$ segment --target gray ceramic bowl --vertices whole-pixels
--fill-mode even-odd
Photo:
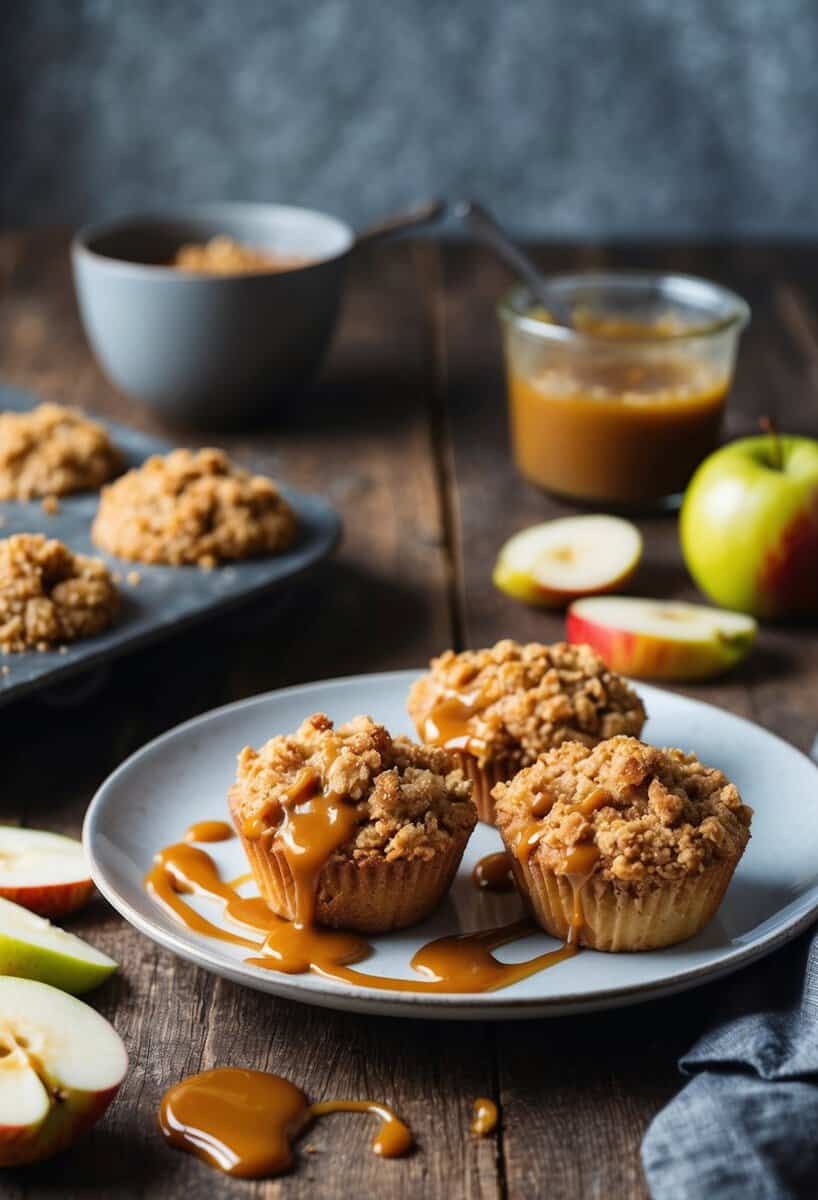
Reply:
[[[261,204],[217,204],[174,213],[127,219],[85,228],[73,239],[72,256],[75,285],[85,333],[102,367],[116,386],[155,409],[167,421],[211,427],[251,423],[271,410],[277,399],[299,389],[317,369],[331,338],[339,304],[346,261],[357,240],[351,227],[324,213],[299,208]],[[166,265],[182,242],[203,242],[222,233],[246,244],[315,260],[303,267],[282,272],[210,276],[187,273]],[[379,237],[393,231],[393,225],[377,230]]]

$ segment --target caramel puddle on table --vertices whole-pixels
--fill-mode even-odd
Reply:
[[[312,971],[322,976],[376,990],[473,994],[502,989],[575,955],[579,948],[574,938],[560,948],[517,963],[501,963],[491,951],[537,932],[536,927],[526,919],[480,932],[437,938],[418,949],[410,964],[423,978],[410,980],[356,971],[350,964],[360,962],[371,953],[371,944],[358,934],[316,926],[310,922],[288,921],[274,914],[259,897],[242,898],[231,884],[223,881],[209,853],[187,843],[176,843],[159,851],[144,883],[148,892],[176,921],[194,932],[248,948],[255,952],[245,960],[249,965],[294,974]],[[252,940],[206,920],[181,897],[187,892],[223,903],[224,917],[242,928],[263,935],[263,941]],[[288,836],[293,846],[305,846],[309,828],[291,821]],[[304,894],[298,903],[300,915],[306,910],[311,916],[314,898]],[[310,855],[306,862],[307,876],[317,878],[317,855]]]
[[[170,1144],[200,1157],[209,1164],[234,1177],[255,1178],[278,1176],[293,1165],[292,1143],[314,1119],[334,1112],[371,1112],[379,1118],[380,1126],[371,1146],[374,1153],[383,1157],[397,1157],[408,1152],[414,1143],[411,1131],[385,1103],[365,1100],[331,1100],[310,1105],[304,1093],[282,1076],[241,1068],[218,1068],[189,1077],[165,1092],[159,1114],[160,1129]]]
[[[500,851],[486,856],[480,859],[475,866],[472,873],[472,881],[479,890],[500,893],[514,892],[515,888],[510,855],[507,851]]]
[[[470,1126],[470,1131],[477,1136],[487,1136],[495,1130],[498,1119],[498,1110],[496,1104],[490,1099],[481,1097],[475,1100],[473,1106],[473,1116]]]

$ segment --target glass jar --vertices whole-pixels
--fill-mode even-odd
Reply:
[[[717,446],[740,333],[749,318],[749,307],[740,297],[718,285],[689,276],[635,272],[606,272],[548,278],[542,305],[524,286],[513,289],[499,305],[504,344],[514,456],[521,473],[532,483],[570,499],[623,507],[649,507],[678,496],[701,460]]]

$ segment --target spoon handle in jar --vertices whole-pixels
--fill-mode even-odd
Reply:
[[[476,238],[495,251],[502,260],[519,276],[524,280],[535,297],[558,320],[561,314],[554,313],[554,297],[547,294],[543,277],[534,263],[509,237],[490,213],[476,201],[468,200],[455,205],[454,214]]]

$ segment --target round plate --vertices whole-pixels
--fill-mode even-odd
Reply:
[[[610,954],[587,951],[504,990],[470,996],[369,990],[309,974],[292,976],[247,965],[241,960],[246,951],[192,933],[178,925],[148,898],[142,883],[156,849],[180,839],[188,825],[200,819],[224,817],[237,753],[247,744],[258,746],[272,735],[294,730],[306,715],[323,710],[338,722],[367,711],[394,732],[412,733],[404,701],[417,672],[398,672],[335,680],[286,689],[223,707],[182,725],[146,746],[123,763],[99,790],[87,813],[83,837],[95,883],[114,907],[137,929],[177,954],[234,981],[284,997],[333,1008],[380,1014],[486,1020],[550,1015],[620,1006],[683,990],[728,973],[768,953],[796,935],[818,913],[818,770],[802,753],[757,726],[705,704],[640,684],[639,689],[650,714],[644,737],[650,742],[696,750],[703,762],[723,768],[755,810],[750,843],[717,916],[699,936],[683,944],[652,953]],[[470,882],[471,870],[479,857],[500,847],[495,829],[480,823],[472,837],[451,893],[429,921],[412,929],[373,939],[374,953],[359,970],[411,979],[410,958],[423,943],[435,937],[501,924],[521,915],[518,897],[480,894]],[[236,839],[207,847],[228,879],[247,870],[240,846]],[[556,946],[552,938],[540,934],[496,952],[505,961],[517,961]],[[213,919],[213,903],[191,900]]]

